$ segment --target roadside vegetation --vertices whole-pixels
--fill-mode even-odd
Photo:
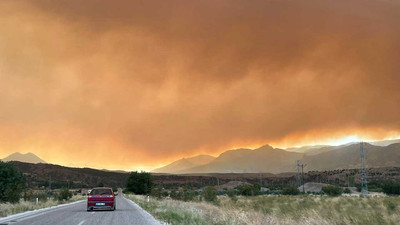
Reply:
[[[61,201],[56,198],[52,198],[44,200],[43,199],[38,201],[38,205],[36,205],[36,200],[32,200],[26,201],[22,199],[17,203],[0,203],[0,217],[4,217],[6,216],[24,212],[27,211],[56,206],[60,204],[63,204],[76,201],[86,199],[82,196],[78,195],[73,195],[72,197],[67,200],[63,200]]]
[[[9,202],[14,203],[19,201],[22,192],[24,188],[24,178],[21,172],[17,169],[10,163],[7,163],[0,161],[0,202]]]
[[[201,201],[199,196],[192,201],[175,200],[168,197],[160,199],[154,198],[147,202],[146,197],[141,195],[126,195],[158,219],[169,224],[258,224],[313,224],[317,225],[326,224],[368,224],[372,225],[379,224],[399,224],[400,220],[400,197],[373,197],[363,198],[356,196],[343,196],[337,197],[308,195],[288,196],[271,195],[263,196],[235,196],[235,198],[224,196],[218,196],[216,201]]]
[[[160,221],[170,224],[191,224],[195,225],[216,224],[238,225],[243,224],[285,224],[323,225],[362,224],[373,225],[378,224],[389,225],[400,224],[400,182],[391,181],[380,183],[371,183],[372,189],[382,192],[373,194],[368,197],[362,197],[356,192],[358,186],[351,188],[334,185],[325,185],[317,192],[302,193],[296,186],[284,186],[262,187],[258,184],[252,184],[246,183],[233,188],[218,189],[217,186],[206,186],[202,187],[184,186],[167,189],[160,186],[154,186],[150,192],[150,201],[147,201],[147,196],[125,190],[126,196],[134,201]]]
[[[0,161],[0,217],[4,217],[10,215],[27,211],[32,210],[54,206],[61,204],[83,199],[85,198],[76,192],[74,193],[65,188],[56,190],[35,190],[27,188],[25,184],[25,178],[21,172],[11,163],[7,163]]]
[[[135,171],[130,173],[128,178],[127,181],[126,191],[131,192],[137,194],[148,194],[151,192],[153,185],[153,180],[151,174],[147,172],[139,172]]]

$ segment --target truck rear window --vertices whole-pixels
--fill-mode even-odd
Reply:
[[[90,194],[93,195],[111,195],[112,193],[111,189],[93,189]]]

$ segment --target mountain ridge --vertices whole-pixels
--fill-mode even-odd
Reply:
[[[168,173],[181,174],[212,173],[257,173],[262,172],[275,173],[294,172],[296,169],[296,161],[299,160],[307,165],[306,171],[317,170],[321,171],[341,169],[356,168],[360,167],[360,144],[352,142],[337,146],[326,146],[324,145],[316,147],[308,148],[306,152],[302,152],[292,151],[284,149],[274,148],[268,145],[265,145],[255,149],[241,148],[228,150],[222,153],[213,160],[206,164],[191,167],[189,163],[184,170],[164,171]],[[397,139],[388,141],[372,142],[374,144],[365,143],[364,147],[366,154],[366,165],[369,167],[400,167],[400,144]]]
[[[165,166],[153,170],[150,172],[159,173],[175,173],[181,170],[183,170],[197,166],[206,164],[215,159],[215,157],[208,155],[197,155],[197,156],[186,158],[182,158],[171,163]]]
[[[48,163],[33,153],[30,152],[23,154],[19,152],[15,152],[6,157],[0,160],[6,162],[12,161],[16,161],[30,163],[44,163],[44,164]]]

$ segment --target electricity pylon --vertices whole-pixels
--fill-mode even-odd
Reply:
[[[362,196],[367,196],[368,194],[367,177],[365,170],[365,158],[364,147],[364,143],[362,142],[360,142],[360,146],[361,162],[361,192]]]

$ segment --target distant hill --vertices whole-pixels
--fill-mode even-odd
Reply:
[[[199,155],[194,157],[188,158],[183,158],[179,160],[173,162],[163,167],[156,169],[151,172],[155,173],[176,173],[180,171],[192,168],[198,166],[206,164],[210,162],[215,159],[215,157],[208,155]]]
[[[331,147],[333,146],[325,145],[310,145],[312,146],[307,146],[295,147],[284,149],[284,150],[292,152],[305,153],[311,152],[325,147]]]
[[[223,153],[214,160],[207,164],[176,172],[181,174],[202,173],[257,173],[262,172],[279,173],[283,172],[294,171],[296,160],[301,159],[304,155],[301,153],[291,152],[280,149],[274,148],[268,145],[252,150],[253,149],[243,149],[229,150]]]
[[[307,165],[306,170],[308,171],[317,170],[321,171],[330,170],[356,168],[360,168],[360,147],[359,143],[349,143],[338,146],[311,146],[307,148],[297,149],[289,149],[293,151],[283,150],[266,145],[257,149],[243,149],[229,150],[221,154],[216,158],[208,163],[203,165],[195,166],[188,161],[183,159],[170,164],[169,173],[181,174],[212,173],[257,173],[261,172],[268,173],[273,173],[296,172],[296,160],[300,160]],[[397,140],[373,142],[383,146],[375,146],[365,142],[366,163],[367,167],[371,168],[384,167],[400,167],[400,143],[396,143]],[[294,152],[299,149],[302,152]],[[178,168],[187,168],[181,170]],[[389,143],[395,142],[394,145]],[[385,144],[390,144],[386,147]]]
[[[11,161],[15,161],[31,163],[46,163],[46,162],[34,154],[29,152],[30,153],[23,154],[16,152],[2,159],[1,160],[5,162]]]
[[[106,171],[88,168],[78,168],[66,167],[58,165],[48,164],[35,164],[16,161],[10,162],[19,169],[25,175],[28,187],[48,187],[50,178],[52,188],[57,188],[68,187],[72,188],[81,187],[86,187],[91,188],[102,184],[109,187],[125,187],[127,178],[130,174],[126,172],[121,173],[113,171]]]
[[[400,139],[396,139],[392,140],[386,140],[380,141],[370,142],[370,144],[377,146],[386,146],[396,143],[400,143]]]
[[[361,164],[360,153],[360,144],[354,144],[336,148],[332,149],[332,150],[313,155],[305,155],[301,162],[307,164],[307,171],[316,170],[334,170],[339,169],[360,168]],[[366,143],[365,142],[364,146],[366,161],[366,166],[370,168],[385,167],[400,167],[400,143],[397,143],[386,146],[377,146]]]
[[[284,150],[294,152],[304,153],[308,155],[314,155],[332,150],[337,149],[343,148],[350,145],[359,144],[358,142],[352,142],[337,146],[325,145],[304,146],[298,147],[288,148]],[[377,146],[387,146],[396,143],[400,143],[400,139],[395,139],[391,140],[386,140],[369,142],[369,144],[371,144]]]

